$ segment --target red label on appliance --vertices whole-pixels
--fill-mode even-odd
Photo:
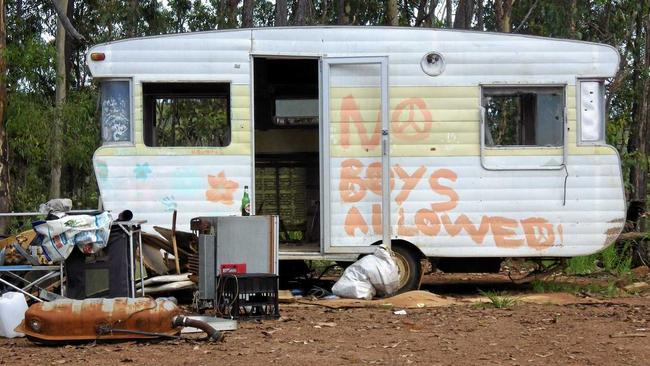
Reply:
[[[225,264],[221,264],[220,268],[221,274],[242,274],[246,273],[246,263],[227,263]]]

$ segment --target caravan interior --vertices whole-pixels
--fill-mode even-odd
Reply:
[[[320,231],[319,116],[319,68],[318,59],[276,58],[254,57],[254,118],[255,180],[254,195],[255,213],[259,215],[273,214],[280,216],[280,238],[283,251],[320,251]]]

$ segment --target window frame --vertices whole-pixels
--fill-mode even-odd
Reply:
[[[114,77],[108,78],[94,79],[99,83],[100,99],[100,122],[100,138],[103,146],[135,146],[136,142],[135,135],[135,115],[134,110],[135,106],[134,91],[134,85],[133,78],[125,77]],[[101,85],[105,82],[123,82],[125,81],[129,84],[129,97],[128,95],[129,103],[129,133],[130,139],[123,141],[106,141],[103,137],[103,114],[102,110],[103,100],[103,93],[101,93]]]
[[[482,84],[480,87],[480,117],[482,121],[480,128],[481,150],[529,150],[538,149],[557,150],[566,148],[567,132],[567,117],[566,84]],[[485,105],[485,96],[484,91],[487,89],[526,89],[524,88],[535,89],[558,89],[562,94],[563,109],[562,114],[563,118],[562,125],[562,132],[561,136],[562,140],[559,144],[554,146],[538,145],[504,145],[488,146],[485,140],[487,133],[487,109]]]
[[[232,101],[232,81],[216,80],[156,80],[140,80],[142,107],[142,143],[146,148],[161,149],[220,149],[227,148],[232,145],[233,141]],[[189,93],[158,92],[150,93],[145,93],[145,86],[148,84],[181,84],[190,86],[199,84],[203,85],[214,84],[220,84],[227,85],[227,93],[225,96],[227,121],[229,128],[230,137],[228,143],[220,146],[184,145],[166,146],[168,145],[149,145],[147,142],[147,120],[144,115],[147,113],[148,102],[148,98],[152,99],[155,106],[155,100],[163,98],[173,99],[202,98],[222,98],[217,94],[212,94],[199,92]],[[151,126],[152,134],[156,133],[155,126]],[[151,117],[151,122],[155,122],[155,112]]]
[[[577,78],[576,83],[576,90],[575,94],[576,100],[576,140],[578,146],[602,146],[607,145],[607,137],[606,133],[607,119],[605,93],[605,78],[588,77],[586,78]],[[582,94],[581,89],[583,82],[596,82],[600,84],[600,90],[601,106],[600,110],[601,124],[600,128],[602,136],[601,140],[587,141],[582,139]]]

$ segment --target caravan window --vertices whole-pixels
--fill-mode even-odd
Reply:
[[[229,145],[231,140],[231,129],[229,109],[230,84],[224,83],[143,83],[144,137],[146,146],[162,146],[219,147]]]
[[[563,88],[557,87],[485,87],[483,91],[482,99],[485,112],[485,145],[489,147],[518,146],[534,146],[557,147],[563,145],[563,135],[565,100]]]
[[[130,96],[130,82],[125,80],[115,81],[107,81],[101,81],[101,118],[102,140],[106,143],[131,142],[131,119]]]

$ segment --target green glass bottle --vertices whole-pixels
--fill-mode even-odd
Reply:
[[[250,206],[250,200],[248,192],[248,186],[245,186],[241,205],[241,210],[242,216],[250,216],[250,211],[251,213]]]

